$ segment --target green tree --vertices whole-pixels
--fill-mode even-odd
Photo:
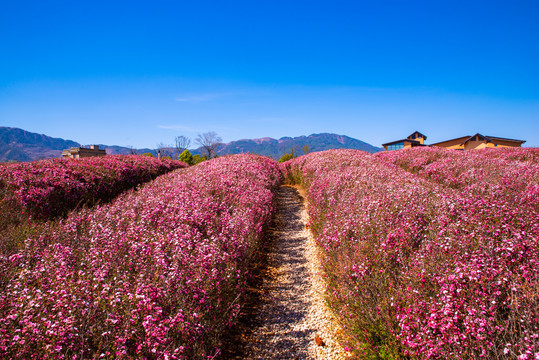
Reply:
[[[207,160],[206,154],[202,156],[197,154],[193,156],[193,164],[195,165],[202,162]]]
[[[294,154],[295,149],[293,147],[290,152],[283,155],[278,161],[280,163],[285,162],[292,159],[296,157],[295,152]]]
[[[188,164],[189,165],[193,165],[194,163],[193,155],[192,155],[188,149],[185,149],[179,156],[179,161],[182,161]]]
[[[292,159],[293,158],[292,154],[288,153],[286,154],[284,154],[278,161],[278,163],[282,163]]]
[[[148,152],[141,155],[144,155],[142,156],[154,157],[154,155],[152,153]]]

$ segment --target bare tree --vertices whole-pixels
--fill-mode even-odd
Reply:
[[[187,137],[182,135],[183,136],[179,136],[175,137],[175,144],[176,150],[178,153],[178,155],[190,147],[191,143],[191,139]]]
[[[161,142],[162,143],[157,144],[156,149],[157,156],[160,158],[166,157],[170,157],[173,155],[171,151],[171,146],[169,145],[167,145]]]
[[[132,146],[129,146],[129,150],[131,155],[138,155],[138,150]]]
[[[222,142],[222,138],[218,136],[216,132],[211,131],[201,134],[199,134],[195,140],[196,143],[203,147],[205,151],[208,158],[209,159],[216,155],[217,146]]]

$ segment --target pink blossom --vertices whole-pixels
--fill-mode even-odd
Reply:
[[[269,225],[275,207],[273,191],[282,179],[276,161],[253,155],[238,155],[214,159],[186,169],[180,169],[161,176],[134,191],[127,191],[110,203],[73,212],[66,218],[53,223],[39,236],[31,237],[19,252],[20,258],[6,266],[8,273],[0,300],[0,358],[58,358],[76,356],[80,358],[161,358],[178,359],[205,358],[214,354],[222,335],[234,321],[243,302],[246,282],[265,228]],[[21,336],[18,342],[10,341],[16,336]]]

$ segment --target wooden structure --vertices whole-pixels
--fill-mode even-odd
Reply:
[[[426,136],[417,131],[416,131],[410,135],[405,139],[398,140],[383,144],[382,145],[386,151],[391,150],[396,150],[406,148],[410,148],[420,146],[425,146],[424,142],[427,138]]]
[[[382,145],[386,151],[410,148],[418,146],[433,146],[442,147],[450,149],[467,150],[487,148],[510,147],[520,147],[526,140],[521,140],[497,137],[493,136],[485,136],[478,133],[472,136],[465,136],[436,143],[427,145],[424,142],[428,137],[416,131],[405,139],[398,140],[386,143]]]
[[[526,140],[521,140],[504,138],[492,136],[485,136],[478,133],[472,136],[466,136],[458,138],[440,142],[432,144],[431,146],[443,147],[450,149],[468,150],[477,149],[487,148],[508,147],[520,147]]]
[[[69,158],[76,159],[88,157],[99,157],[106,156],[106,150],[100,149],[98,145],[92,145],[88,148],[80,147],[63,150],[62,155],[63,158]]]

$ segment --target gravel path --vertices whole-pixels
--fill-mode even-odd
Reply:
[[[258,290],[259,298],[255,311],[248,315],[252,317],[249,334],[242,334],[243,340],[241,354],[231,358],[258,359],[346,359],[347,355],[333,339],[338,330],[321,297],[322,287],[321,279],[317,275],[319,265],[316,254],[317,250],[314,242],[305,226],[307,219],[307,214],[302,197],[296,188],[289,186],[282,186],[278,193],[278,208],[274,225],[270,232],[270,247],[266,255],[267,262],[265,273]]]

